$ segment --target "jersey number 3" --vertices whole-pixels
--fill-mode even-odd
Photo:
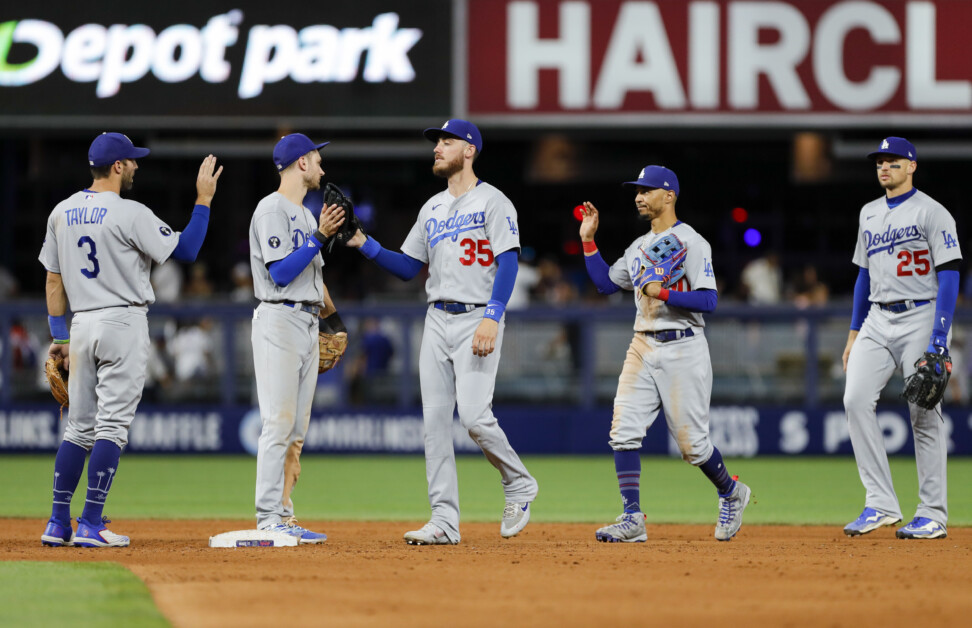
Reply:
[[[79,248],[87,245],[89,248],[87,255],[88,258],[92,264],[92,268],[90,270],[83,267],[80,271],[86,278],[96,278],[100,271],[100,265],[96,256],[97,252],[96,245],[93,239],[89,236],[84,236],[79,239],[78,244]]]
[[[471,265],[477,262],[483,266],[490,266],[495,259],[488,240],[474,240],[470,238],[466,238],[459,243],[464,247],[463,255],[460,258],[460,263],[467,266]]]
[[[897,257],[900,261],[897,267],[897,276],[926,275],[930,273],[931,265],[928,255],[930,250],[909,251],[900,251]]]

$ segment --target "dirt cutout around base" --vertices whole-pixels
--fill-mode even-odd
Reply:
[[[133,538],[130,548],[94,549],[42,547],[39,539],[45,520],[0,519],[0,560],[114,561],[126,566],[146,582],[160,610],[176,626],[354,626],[605,626],[620,621],[657,626],[848,626],[875,625],[965,626],[972,613],[972,534],[971,528],[952,528],[944,541],[895,540],[893,526],[856,538],[846,538],[839,527],[745,526],[732,542],[715,542],[711,526],[649,525],[646,544],[605,544],[594,541],[595,525],[531,523],[516,539],[501,539],[498,524],[462,524],[463,541],[458,546],[408,546],[401,535],[425,522],[300,522],[330,536],[325,544],[283,548],[209,549],[208,536],[253,525],[247,521],[115,521],[110,529]]]

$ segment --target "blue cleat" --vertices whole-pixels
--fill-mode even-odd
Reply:
[[[848,536],[857,536],[869,533],[881,527],[893,525],[900,522],[900,518],[881,512],[866,506],[860,516],[854,521],[848,524],[844,528],[844,533]]]
[[[106,524],[112,522],[106,517],[102,517],[102,521],[97,524],[90,523],[79,517],[78,520],[78,529],[74,539],[74,544],[79,547],[95,548],[114,547],[126,547],[130,545],[130,541],[129,537],[114,533],[107,529]]]
[[[945,526],[931,519],[923,517],[915,517],[912,521],[903,527],[897,530],[896,537],[900,539],[929,539],[944,538],[948,535]]]
[[[323,533],[316,533],[299,526],[295,517],[291,517],[285,521],[269,526],[263,529],[269,531],[286,534],[297,537],[299,544],[316,544],[325,542],[328,536]]]
[[[56,520],[52,517],[48,522],[46,527],[41,537],[42,544],[46,546],[56,547],[65,546],[74,546],[74,530],[70,523],[65,525]]]

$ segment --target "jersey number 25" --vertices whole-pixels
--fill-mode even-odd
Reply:
[[[494,256],[490,246],[489,240],[474,240],[470,238],[466,238],[459,243],[464,247],[463,255],[460,258],[460,263],[467,266],[471,265],[477,262],[483,266],[490,266],[494,260]]]
[[[927,275],[931,269],[931,264],[929,258],[929,250],[910,251],[900,251],[897,257],[900,261],[897,267],[897,276]]]

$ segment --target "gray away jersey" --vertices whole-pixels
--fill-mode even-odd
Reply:
[[[928,300],[937,297],[938,283],[935,268],[947,262],[963,258],[956,237],[956,225],[954,219],[944,207],[926,194],[916,190],[914,195],[893,209],[888,208],[885,196],[864,205],[860,213],[858,239],[853,259],[856,265],[868,269],[870,277],[870,302],[885,303],[907,300]]]
[[[416,221],[400,249],[407,255],[430,265],[426,289],[429,302],[444,300],[466,303],[487,303],[491,295],[496,271],[495,256],[507,251],[520,248],[516,211],[511,201],[495,187],[482,181],[477,186],[457,199],[447,190],[435,195],[423,205]]]
[[[640,270],[643,256],[640,249],[647,249],[660,239],[671,233],[683,243],[687,251],[683,264],[685,275],[668,289],[672,291],[685,291],[703,289],[716,289],[716,282],[712,266],[711,248],[708,242],[690,226],[679,221],[670,229],[657,234],[650,231],[633,242],[609,269],[609,276],[612,282],[626,290],[634,290],[634,299],[637,311],[634,327],[634,331],[658,331],[696,327],[705,327],[702,313],[669,306],[663,301],[643,296],[639,290],[635,290],[633,280]]]
[[[122,198],[114,192],[79,191],[58,204],[49,216],[46,236],[39,259],[48,271],[61,275],[71,310],[78,312],[110,307],[154,303],[155,296],[149,280],[152,262],[160,264],[167,260],[178,243],[180,233],[174,231],[143,204]]]
[[[295,250],[302,247],[318,228],[318,224],[311,212],[301,205],[295,205],[277,191],[259,201],[251,220],[249,232],[250,260],[256,298],[262,301],[289,301],[319,304],[323,303],[323,257],[316,254],[309,264],[287,286],[279,286],[274,283],[267,267],[269,263],[283,259]]]

